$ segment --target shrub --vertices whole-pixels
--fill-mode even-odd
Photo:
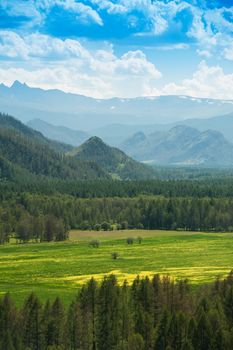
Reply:
[[[127,244],[132,245],[134,243],[134,239],[132,237],[128,237],[126,240]]]
[[[107,222],[103,222],[101,225],[101,229],[105,231],[107,231],[111,230],[111,224]]]
[[[117,252],[113,252],[111,255],[113,260],[117,260],[119,258],[119,254]]]
[[[101,243],[97,240],[93,240],[88,244],[92,247],[95,248],[99,248],[100,244]]]

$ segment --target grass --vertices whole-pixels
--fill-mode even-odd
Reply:
[[[53,243],[33,243],[22,245],[11,244],[0,246],[0,295],[9,291],[18,304],[21,304],[25,297],[32,291],[36,292],[42,300],[53,298],[58,295],[62,297],[65,303],[69,302],[83,283],[89,280],[92,275],[99,281],[105,274],[115,273],[120,281],[126,280],[131,281],[139,274],[151,276],[156,273],[170,275],[177,279],[188,278],[193,285],[212,281],[218,276],[225,276],[233,267],[233,233],[203,233],[131,230],[131,231],[93,232],[72,231],[68,242]],[[142,244],[136,242],[132,245],[126,245],[126,237],[143,237]],[[101,243],[100,248],[93,248],[89,246],[89,242],[94,239],[98,239]],[[110,257],[113,252],[119,253],[119,257],[116,261]]]

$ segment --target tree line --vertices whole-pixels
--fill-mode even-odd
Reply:
[[[8,243],[12,234],[18,243],[25,243],[31,240],[38,242],[47,241],[47,242],[54,241],[65,241],[68,237],[68,230],[63,220],[64,219],[57,218],[53,215],[42,215],[34,216],[30,215],[27,211],[23,211],[18,215],[20,215],[14,222],[13,226],[10,218],[9,220],[7,211],[3,213],[5,222],[0,222],[0,244]]]
[[[68,229],[97,230],[126,229],[148,229],[177,230],[208,231],[214,232],[225,231],[233,231],[233,199],[229,198],[169,198],[161,196],[144,196],[132,198],[94,198],[86,199],[65,195],[50,195],[50,196],[31,194],[21,194],[10,200],[2,201],[0,205],[0,242],[7,241],[12,233],[20,241],[26,241],[33,239],[42,241],[63,240],[67,238],[67,233]]]
[[[54,195],[58,193],[65,194],[80,198],[95,198],[118,197],[136,197],[140,195],[161,195],[165,197],[187,197],[202,198],[206,197],[213,198],[229,198],[233,197],[233,175],[225,176],[224,175],[214,176],[211,172],[205,177],[186,179],[179,178],[177,179],[167,179],[165,174],[163,179],[141,181],[93,180],[88,179],[84,181],[72,181],[68,178],[65,180],[46,178],[42,176],[36,176],[28,178],[26,173],[18,180],[14,175],[14,181],[7,181],[0,178],[0,200],[10,199],[17,193],[21,193],[26,192],[34,194]],[[3,170],[0,156],[0,171]]]
[[[104,278],[99,285],[93,278],[84,286],[66,308],[60,298],[42,304],[36,295],[32,293],[26,299],[22,307],[16,308],[11,298],[7,293],[0,301],[0,350],[142,350],[231,350],[233,346],[233,273],[231,272],[226,279],[216,281],[199,289],[192,290],[187,281],[175,282],[168,277],[160,278],[157,274],[151,279],[137,277],[130,286],[125,282],[120,286],[113,275]]]

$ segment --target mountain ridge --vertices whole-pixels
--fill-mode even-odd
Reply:
[[[72,180],[114,179],[149,179],[157,177],[154,169],[135,161],[116,148],[113,149],[97,137],[93,137],[88,140],[78,148],[73,148],[68,145],[57,143],[46,138],[40,133],[30,128],[13,118],[0,113],[0,176],[9,178],[13,179],[15,175],[20,176],[25,173],[25,178],[38,176],[42,176],[52,178]],[[77,154],[80,149],[81,157]],[[87,152],[83,152],[86,148]]]
[[[127,98],[97,99],[72,93],[67,93],[60,90],[45,90],[38,88],[29,87],[28,85],[17,82],[10,87],[0,85],[0,102],[2,111],[14,115],[22,121],[27,122],[32,119],[38,118],[56,125],[65,125],[70,128],[80,130],[88,131],[111,124],[117,123],[130,124],[151,124],[162,123],[166,120],[167,123],[178,122],[185,119],[214,117],[222,114],[233,113],[233,101],[218,100],[203,98],[203,99],[191,97],[174,95],[166,96]]]
[[[61,139],[64,143],[69,144],[73,146],[78,146],[89,138],[90,136],[89,134],[83,131],[79,130],[73,130],[68,128],[64,126],[60,126],[53,125],[40,119],[33,119],[28,122],[27,125],[35,130],[39,131],[40,132],[46,137],[52,140],[59,141],[60,143]]]
[[[179,125],[163,133],[153,133],[147,136],[145,135],[139,139],[137,134],[127,140],[121,147],[123,150],[136,159],[142,161],[162,165],[181,165],[212,166],[233,166],[233,144],[226,140],[224,136],[220,132],[213,130],[208,130],[201,132],[194,128],[183,125]]]

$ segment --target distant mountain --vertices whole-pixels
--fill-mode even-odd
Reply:
[[[28,126],[40,132],[46,137],[52,140],[54,140],[75,146],[79,146],[91,136],[87,133],[82,131],[73,130],[63,126],[56,126],[39,119],[33,119],[27,123]]]
[[[34,119],[40,119],[55,125],[64,125],[67,127],[78,130],[91,130],[100,128],[110,124],[124,124],[137,125],[144,124],[172,123],[193,118],[208,118],[226,114],[233,113],[233,101],[216,100],[195,98],[184,96],[172,96],[144,97],[128,99],[120,98],[104,99],[102,100],[64,92],[57,90],[45,90],[37,88],[32,88],[17,81],[10,87],[0,84],[0,105],[2,111],[14,115],[21,120],[25,122]]]
[[[92,135],[95,135],[99,137],[112,146],[114,146],[118,147],[126,140],[132,136],[137,133],[144,133],[147,135],[153,132],[162,130],[160,131],[166,130],[167,126],[166,124],[150,124],[146,125],[142,124],[143,125],[115,124],[111,124],[103,127],[92,130],[91,131]]]
[[[217,116],[217,117],[205,119],[199,120],[201,119],[194,119],[186,120],[176,124],[184,124],[188,126],[196,128],[201,131],[207,130],[210,129],[215,130],[221,132],[228,141],[233,142],[233,113],[229,113],[231,114]]]
[[[24,125],[12,117],[0,114],[0,174],[1,178],[16,180],[17,177],[26,182],[28,178],[39,176],[63,179],[78,180],[104,178],[111,178],[97,163],[85,160],[79,161],[65,155],[65,152],[71,149],[71,147],[48,140],[41,134]]]
[[[212,130],[221,132],[228,141],[233,142],[233,113],[225,115],[221,115],[216,117],[205,119],[187,119],[173,123],[161,124],[123,125],[125,124],[112,124],[93,130],[92,134],[100,137],[106,142],[110,144],[115,146],[120,147],[122,143],[126,140],[130,138],[135,134],[141,132],[148,136],[151,133],[160,131],[161,132],[169,131],[172,128],[178,125],[184,125],[192,127],[198,129],[199,131]]]
[[[140,163],[127,156],[125,153],[116,148],[109,146],[103,142],[100,138],[96,137],[92,137],[80,146],[71,150],[68,154],[76,159],[80,160],[84,160],[94,161],[98,164],[107,172],[114,178],[127,180],[128,179],[147,179],[152,178],[157,176],[154,170],[146,165]]]
[[[156,132],[147,136],[142,133],[137,133],[122,144],[121,149],[134,158],[141,161],[163,165],[185,165],[208,166],[212,167],[216,166],[233,166],[233,144],[227,141],[221,133],[211,130],[201,132],[196,129],[189,127],[180,125],[175,127],[168,131],[164,132]]]

